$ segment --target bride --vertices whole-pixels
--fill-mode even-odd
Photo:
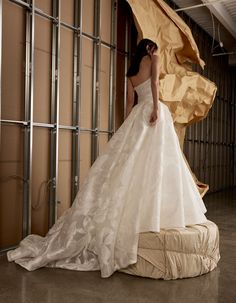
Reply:
[[[184,228],[188,225],[200,224],[208,221],[205,216],[206,208],[191,174],[184,160],[178,138],[174,126],[171,114],[167,106],[159,100],[159,72],[160,60],[157,54],[157,45],[149,39],[142,39],[138,45],[133,62],[128,71],[128,97],[126,119],[107,144],[105,149],[93,164],[79,190],[71,207],[65,211],[48,232],[45,237],[33,234],[27,236],[20,242],[19,247],[7,253],[8,261],[13,261],[30,271],[43,267],[55,267],[83,271],[100,270],[103,278],[111,276],[115,271],[137,262],[137,256],[139,233],[151,231],[160,233],[160,229],[179,228]],[[134,105],[135,93],[138,97],[138,103]]]

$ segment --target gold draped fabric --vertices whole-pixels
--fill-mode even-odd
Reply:
[[[191,63],[197,63],[204,69],[205,62],[200,57],[199,51],[193,37],[190,29],[184,21],[162,0],[127,0],[132,10],[138,33],[139,40],[143,38],[148,38],[156,42],[159,47],[159,55],[161,60],[160,77],[160,100],[168,106],[171,112],[182,149],[186,130],[186,126],[204,119],[207,115],[213,103],[217,88],[213,82],[197,73],[192,71]],[[205,184],[199,181],[189,167],[202,196],[206,193],[209,188],[208,184]]]

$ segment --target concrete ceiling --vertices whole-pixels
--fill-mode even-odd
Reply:
[[[188,15],[201,27],[213,37],[218,43],[216,46],[216,43],[212,52],[215,55],[222,55],[225,53],[229,53],[229,65],[236,65],[236,0],[172,0],[180,8],[175,10],[178,12],[182,10]]]

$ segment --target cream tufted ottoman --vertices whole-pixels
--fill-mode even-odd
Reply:
[[[220,258],[219,247],[219,231],[217,225],[213,222],[208,220],[207,223],[188,226],[186,228],[174,229],[161,229],[160,233],[152,232],[140,233],[138,249],[138,262],[118,271],[134,275],[167,280],[181,278],[193,277],[201,275],[211,271],[216,267]]]

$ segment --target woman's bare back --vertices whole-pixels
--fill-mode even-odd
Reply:
[[[143,57],[140,63],[139,72],[134,76],[130,77],[132,83],[134,87],[137,86],[151,77],[151,59],[149,55],[147,55]]]

